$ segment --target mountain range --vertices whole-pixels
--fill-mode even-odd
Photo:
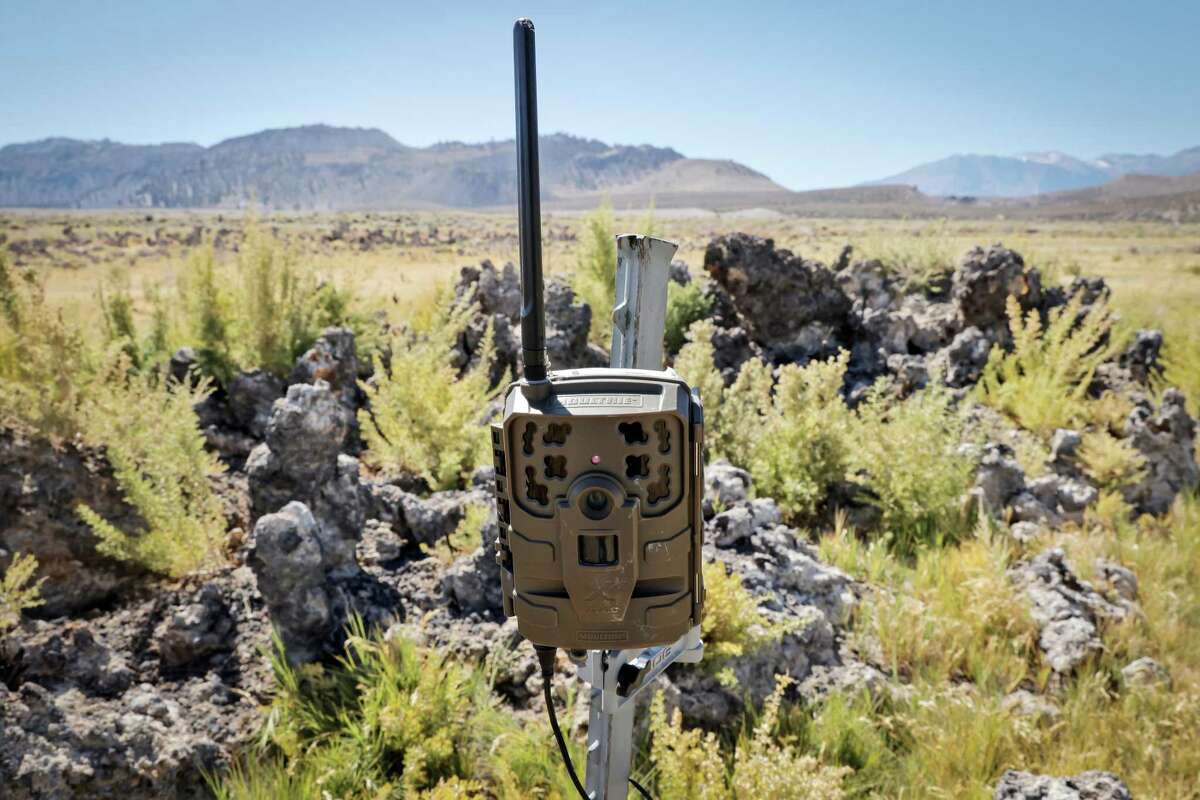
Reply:
[[[237,207],[252,199],[274,209],[338,209],[447,207],[476,208],[515,204],[516,188],[515,150],[513,140],[472,144],[451,141],[422,148],[405,146],[381,130],[314,125],[265,131],[230,139],[208,147],[187,143],[139,145],[57,138],[0,147],[0,206],[92,208],[149,207]],[[732,161],[687,158],[671,148],[612,144],[558,133],[539,139],[543,201],[626,196],[651,196],[660,191],[688,194],[719,192],[776,193],[787,191],[757,171]]]
[[[1200,172],[1200,147],[1194,147],[1169,155],[1108,154],[1086,160],[1056,151],[1024,153],[1012,156],[979,155],[975,154],[957,155],[919,165],[903,172],[872,182],[866,185],[910,185],[927,195],[942,197],[1025,197],[1095,187],[1126,175],[1141,175],[1178,177]]]
[[[511,207],[515,202],[515,152],[513,140],[478,143],[446,142],[426,147],[405,146],[381,130],[313,125],[257,132],[204,147],[190,142],[140,145],[58,138],[0,147],[0,207],[91,208],[236,208],[253,201],[275,210],[326,210]],[[720,211],[760,208],[823,216],[958,215],[1031,212],[1077,216],[1193,218],[1200,216],[1200,146],[1167,156],[1111,154],[1085,160],[1054,151],[1013,156],[956,155],[858,186],[800,192],[789,191],[759,172],[734,161],[688,158],[670,147],[619,145],[558,133],[540,138],[542,201],[549,209],[591,208],[605,195],[619,207],[701,208]]]

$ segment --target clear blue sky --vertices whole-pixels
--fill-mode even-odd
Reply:
[[[0,145],[55,135],[142,143],[187,140],[207,144],[260,129],[317,122],[381,128],[406,144],[510,138],[513,130],[511,24],[516,16],[531,16],[537,25],[541,130],[569,132],[614,142],[669,145],[690,156],[735,158],[796,189],[841,185],[881,177],[956,152],[1005,153],[1054,148],[1085,157],[1108,151],[1168,153],[1200,143],[1200,3],[1090,2],[711,2],[442,2],[425,4],[344,0],[339,2],[0,0]]]

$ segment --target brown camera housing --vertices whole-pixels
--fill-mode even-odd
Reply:
[[[513,384],[508,391],[503,422],[491,426],[500,532],[496,555],[501,567],[505,614],[517,617],[519,632],[536,644],[573,649],[625,649],[672,643],[701,621],[703,598],[701,563],[702,409],[697,395],[673,372],[586,368],[551,374],[548,391],[530,392],[525,384]]]

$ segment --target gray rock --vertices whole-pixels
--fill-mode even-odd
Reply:
[[[718,460],[706,465],[704,470],[705,486],[705,495],[703,499],[704,515],[711,518],[718,508],[725,509],[748,499],[752,489],[752,479],[748,472],[732,465],[726,460]]]
[[[1120,598],[1132,602],[1138,600],[1138,581],[1136,575],[1128,568],[1102,558],[1097,558],[1095,562],[1095,569],[1098,580],[1110,588]]]
[[[192,371],[198,365],[194,349],[190,347],[182,347],[171,355],[168,365],[168,374],[179,384],[190,383],[193,377]]]
[[[1128,417],[1127,434],[1132,446],[1147,460],[1144,479],[1125,490],[1125,499],[1141,513],[1160,514],[1167,512],[1179,492],[1200,484],[1200,471],[1195,458],[1196,422],[1187,411],[1184,395],[1176,389],[1168,389],[1163,395],[1162,402],[1157,412],[1148,400],[1142,397]]]
[[[1136,688],[1162,687],[1170,689],[1172,684],[1171,676],[1168,670],[1152,658],[1142,656],[1121,669],[1122,680],[1127,687]]]
[[[1082,523],[1084,511],[1098,500],[1099,493],[1096,488],[1078,479],[1049,474],[1029,482],[1026,487],[1038,500],[1045,507],[1062,519]]]
[[[234,623],[230,613],[224,602],[220,589],[214,584],[208,584],[200,591],[195,602],[175,609],[156,630],[155,637],[160,659],[164,666],[174,668],[187,666],[230,648]]]
[[[889,372],[894,376],[896,389],[900,397],[906,397],[923,388],[928,384],[930,378],[925,357],[921,356],[894,353],[887,357],[886,365]]]
[[[292,501],[302,501],[319,522],[318,531],[327,567],[354,571],[355,544],[359,538],[369,504],[367,493],[361,484],[357,460],[341,453],[352,416],[322,379],[313,384],[294,384],[288,388],[287,395],[276,403],[266,430],[265,441],[252,452],[247,462],[252,511],[257,518],[277,511]]]
[[[455,560],[443,577],[442,588],[446,595],[462,609],[489,614],[493,619],[501,619],[503,615],[500,568],[495,557],[495,542],[499,535],[499,524],[492,514],[480,531],[480,546],[473,552]]]
[[[711,531],[714,543],[719,547],[732,547],[744,540],[748,540],[754,531],[754,516],[751,510],[747,505],[739,504],[716,515],[706,527],[706,531]]]
[[[998,514],[1015,498],[1025,491],[1025,474],[1016,460],[1013,450],[1006,445],[998,443],[989,443],[983,449],[978,466],[972,495],[987,513]]]
[[[1031,542],[1042,533],[1042,528],[1038,523],[1029,521],[1019,521],[1013,523],[1010,527],[1010,533],[1017,542],[1027,543]]]
[[[270,628],[251,574],[245,568],[208,573],[201,585],[196,578],[159,586],[152,596],[119,597],[102,614],[83,620],[30,621],[4,636],[0,656],[8,673],[0,685],[0,793],[7,800],[54,798],[124,798],[128,800],[208,797],[205,773],[217,773],[251,742],[261,723],[261,688],[270,684],[269,665],[261,653],[270,646]],[[202,643],[213,639],[206,634],[196,640],[207,653],[180,667],[170,666],[157,646],[146,647],[148,638],[158,623],[189,616],[189,608],[198,602],[226,608],[232,624],[221,650],[212,650]],[[201,630],[189,623],[180,628]]]
[[[230,415],[234,424],[255,439],[263,439],[272,413],[274,402],[284,394],[284,381],[261,369],[240,372],[234,376],[227,388],[227,403]]]
[[[1002,775],[994,793],[994,800],[1132,800],[1132,796],[1127,786],[1114,774],[1092,770],[1072,777],[1060,778],[1010,770]]]
[[[319,380],[325,381],[343,404],[352,409],[357,408],[359,392],[357,382],[359,369],[354,332],[346,328],[327,328],[309,350],[299,357],[291,373],[289,384],[304,383],[312,384]]]
[[[996,244],[985,249],[978,247],[972,249],[964,256],[953,276],[952,296],[963,329],[974,325],[991,340],[1005,342],[1009,339],[1006,310],[1007,299],[1011,294],[1017,297],[1022,309],[1026,311],[1039,307],[1041,300],[1040,279],[1036,270],[1027,270],[1023,259],[1018,253]]]
[[[1053,547],[1029,561],[1017,564],[1009,570],[1009,576],[1025,593],[1030,603],[1031,614],[1039,629],[1039,647],[1052,670],[1060,675],[1069,674],[1080,664],[1103,650],[1099,632],[1099,623],[1103,620],[1122,620],[1132,611],[1132,605],[1111,603],[1088,583],[1079,579],[1066,563],[1063,549]]]
[[[858,600],[856,584],[844,573],[820,562],[815,551],[802,540],[798,532],[776,523],[778,510],[770,500],[741,501],[713,519],[706,527],[705,560],[720,562],[730,572],[739,576],[745,589],[758,601],[760,614],[772,625],[787,625],[788,633],[756,650],[723,660],[718,666],[727,680],[722,680],[704,669],[672,668],[666,694],[668,702],[680,709],[686,722],[715,729],[732,721],[748,701],[758,705],[774,690],[776,675],[787,675],[807,686],[806,690],[814,699],[834,690],[853,691],[874,686],[882,680],[877,671],[842,656],[837,643]],[[718,542],[729,540],[729,546],[720,546]],[[736,535],[722,537],[736,528]]]
[[[939,352],[935,358],[935,363],[944,371],[945,381],[950,387],[964,387],[974,385],[979,379],[988,359],[993,343],[980,329],[974,326],[969,326],[957,334],[948,346]]]
[[[146,573],[135,564],[110,557],[97,550],[98,540],[91,528],[77,514],[75,509],[83,503],[123,531],[139,531],[143,524],[136,511],[128,505],[102,450],[74,440],[54,443],[26,429],[0,426],[0,574],[7,568],[9,556],[3,554],[23,553],[35,556],[39,565],[36,580],[45,579],[40,592],[44,605],[30,611],[33,615],[52,616],[80,613],[112,601],[115,596],[145,579]]]
[[[337,626],[344,621],[335,612],[335,599],[326,583],[327,562],[324,555],[317,521],[303,503],[291,502],[278,512],[262,516],[254,527],[247,561],[255,573],[260,591],[286,647],[290,660],[297,663],[313,660],[325,651],[327,642],[336,635]]]
[[[690,284],[692,279],[688,265],[684,262],[680,260],[675,260],[671,262],[669,269],[669,279],[679,285],[684,286]]]
[[[519,364],[521,341],[519,318],[521,298],[519,279],[511,262],[499,270],[489,261],[483,261],[479,267],[462,267],[455,291],[455,304],[459,306],[477,302],[478,313],[473,316],[456,346],[455,364],[465,370],[477,364],[482,340],[489,326],[493,331],[496,356],[489,369],[493,382],[498,382]],[[574,291],[558,277],[551,277],[545,286],[546,347],[551,369],[563,369],[607,365],[607,354],[588,344],[592,311],[588,304],[576,302]]]
[[[1049,722],[1057,719],[1061,714],[1059,707],[1054,701],[1042,695],[1034,693],[1026,689],[1019,689],[1004,697],[1002,704],[1002,708],[1015,716],[1031,718],[1039,722]]]
[[[1079,449],[1082,444],[1082,437],[1079,432],[1068,429],[1056,429],[1051,439],[1050,446],[1051,454],[1049,462],[1050,468],[1058,474],[1079,477],[1080,471],[1077,462]]]
[[[776,250],[773,240],[738,234],[716,238],[706,248],[703,268],[726,293],[752,340],[764,349],[773,361],[803,361],[830,353],[838,344],[832,335],[845,325],[851,302],[838,285],[835,275],[820,263],[802,259],[785,250]]]

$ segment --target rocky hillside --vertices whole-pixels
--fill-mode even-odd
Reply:
[[[114,142],[52,139],[0,148],[0,206],[88,208],[147,207],[167,208],[238,207],[253,198],[275,209],[332,209],[445,207],[468,208],[507,205],[516,202],[515,148],[512,141],[471,144],[450,141],[425,148],[407,147],[380,130],[314,126],[266,131],[226,140],[207,148],[192,144],[128,145]],[[559,133],[541,138],[541,176],[544,199],[591,197],[670,190],[685,193],[726,192],[782,192],[769,178],[734,162],[690,159],[667,147],[613,145]]]

